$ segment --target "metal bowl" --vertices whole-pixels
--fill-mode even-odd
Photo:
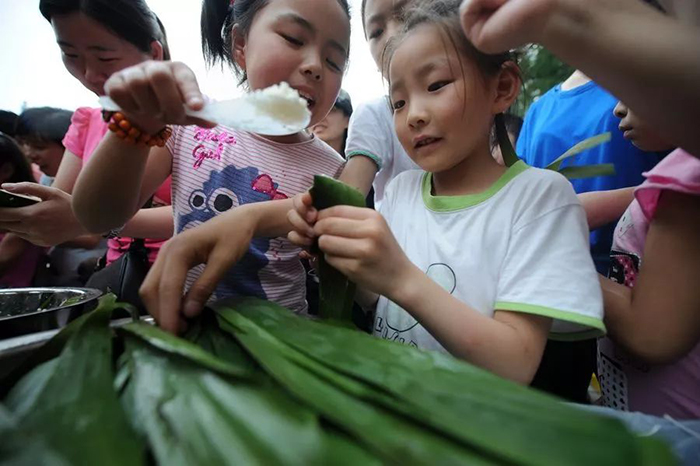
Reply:
[[[15,288],[13,289],[0,289],[0,339],[13,337],[60,328],[90,309],[95,306],[97,299],[103,294],[100,290],[85,288]]]

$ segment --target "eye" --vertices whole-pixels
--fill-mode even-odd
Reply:
[[[405,106],[405,101],[403,100],[399,100],[392,103],[392,107],[394,110],[395,111],[399,110]]]
[[[118,60],[118,58],[99,58],[97,59],[101,62],[106,62],[104,63],[110,62],[114,62]]]
[[[439,90],[449,84],[450,84],[450,81],[438,81],[434,83],[433,83],[428,86],[428,91],[430,92],[434,92]]]
[[[208,206],[210,210],[218,214],[225,212],[238,205],[238,198],[230,189],[224,188],[219,188],[212,193],[209,197]]]
[[[437,81],[433,83],[428,86],[428,91],[430,92],[434,92],[439,90],[443,88],[452,83],[452,81],[448,80],[444,80],[440,81]]]
[[[63,54],[66,57],[71,59],[75,59],[78,58],[78,55],[74,54],[70,54],[64,51]]]
[[[338,72],[342,72],[344,68],[344,66],[342,67],[340,66],[332,60],[331,59],[327,59],[326,61],[331,68],[335,71]]]
[[[372,40],[379,38],[384,32],[384,29],[380,28],[377,29],[370,32],[369,39]]]
[[[206,196],[204,192],[199,190],[193,192],[190,196],[189,203],[193,210],[202,210],[206,209]]]
[[[304,45],[302,41],[294,37],[283,34],[280,34],[287,42],[295,46],[302,46]]]

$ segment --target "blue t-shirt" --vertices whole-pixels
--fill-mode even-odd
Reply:
[[[643,181],[642,173],[651,169],[660,159],[660,154],[643,152],[624,139],[618,127],[620,120],[612,114],[618,100],[592,81],[569,91],[562,91],[560,84],[554,87],[533,104],[528,111],[517,144],[517,153],[528,165],[543,168],[576,144],[591,137],[607,132],[611,133],[611,141],[588,150],[573,158],[564,161],[562,166],[614,163],[616,175],[612,176],[572,180],[572,185],[577,193],[614,189],[640,185]],[[598,272],[606,274],[608,269],[609,257],[615,223],[594,230],[590,236],[591,250]]]

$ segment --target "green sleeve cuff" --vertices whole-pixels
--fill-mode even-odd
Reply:
[[[495,302],[495,309],[499,310],[525,313],[547,317],[558,320],[581,325],[589,328],[578,332],[550,333],[549,338],[553,340],[568,341],[575,341],[596,338],[603,336],[606,332],[606,327],[601,319],[575,313],[546,307],[521,303],[501,302]]]
[[[349,160],[353,157],[358,156],[363,156],[368,158],[372,160],[377,166],[379,171],[382,167],[382,159],[377,156],[367,151],[359,150],[355,150],[346,154],[346,159]]]

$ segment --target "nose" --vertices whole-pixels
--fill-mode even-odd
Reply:
[[[615,107],[613,111],[613,114],[618,118],[622,119],[626,117],[628,113],[628,109],[620,100]]]
[[[92,64],[86,64],[84,68],[84,75],[85,81],[95,88],[102,89],[107,79],[107,74],[102,71],[98,65]]]
[[[418,102],[414,102],[409,104],[409,109],[407,116],[407,124],[413,129],[418,129],[422,128],[428,124],[430,119],[426,108]]]
[[[301,69],[302,74],[306,77],[315,81],[322,81],[322,73],[323,67],[321,57],[316,53],[309,53],[304,62]]]

